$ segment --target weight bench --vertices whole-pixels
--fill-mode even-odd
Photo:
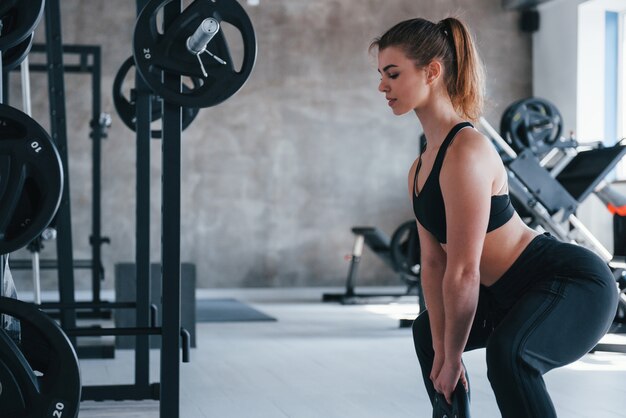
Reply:
[[[397,298],[409,295],[419,295],[419,282],[412,283],[408,283],[406,292],[402,293],[395,292],[367,293],[359,293],[355,292],[355,285],[358,267],[362,256],[364,245],[366,245],[389,267],[398,274],[403,275],[394,262],[391,252],[391,239],[386,234],[376,227],[364,226],[366,227],[354,227],[351,229],[355,237],[346,284],[346,288],[344,293],[325,293],[322,298],[323,302],[338,302],[342,304],[356,304],[368,302],[372,298]]]

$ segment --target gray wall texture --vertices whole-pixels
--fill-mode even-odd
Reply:
[[[531,93],[531,38],[517,29],[518,13],[502,11],[500,0],[263,0],[254,8],[243,3],[255,27],[258,40],[258,58],[254,72],[242,90],[224,104],[202,110],[194,124],[184,133],[182,147],[182,260],[197,264],[198,287],[266,287],[343,285],[349,264],[343,258],[351,250],[353,239],[350,228],[355,225],[374,225],[389,234],[411,215],[406,186],[407,171],[417,154],[421,128],[414,115],[393,117],[377,87],[376,59],[366,51],[371,40],[396,22],[416,15],[437,20],[452,14],[461,17],[473,29],[488,75],[488,102],[485,116],[496,126],[506,105]],[[114,110],[110,90],[117,69],[130,54],[136,3],[131,0],[94,1],[62,0],[63,42],[71,44],[101,44],[103,56],[103,109],[113,116],[113,125],[103,145],[103,231],[113,242],[103,249],[107,277],[103,287],[113,288],[113,263],[133,261],[135,245],[135,145],[133,133],[122,124]],[[91,96],[88,76],[66,75],[74,254],[76,258],[88,258],[91,221],[91,142],[89,135]],[[160,142],[152,142],[152,260],[160,261]],[[372,253],[366,251],[359,273],[359,284],[401,284]],[[48,128],[47,77],[42,74],[31,74],[34,117]],[[77,289],[89,288],[90,277],[77,271]],[[44,274],[44,289],[57,287],[54,273]],[[48,244],[42,257],[55,257],[55,244]],[[29,290],[29,282],[26,276],[17,286]],[[44,39],[43,24],[37,29],[37,39]]]

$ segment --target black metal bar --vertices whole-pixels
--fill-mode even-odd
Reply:
[[[69,44],[64,44],[62,47],[63,52],[67,54],[88,55],[92,55],[100,50],[100,46],[96,45]],[[46,45],[37,43],[32,46],[30,53],[46,53]]]
[[[80,54],[79,59],[79,66],[84,69],[88,67],[88,56],[84,54]],[[99,64],[95,65],[93,66],[95,67],[99,67]],[[98,51],[98,55],[99,57],[99,53]]]
[[[190,362],[191,342],[191,337],[189,331],[184,328],[181,328],[180,330],[182,349],[182,360],[185,364]]]
[[[0,297],[3,297],[5,274],[6,258],[9,255],[0,254]],[[5,89],[5,76],[3,75],[3,71],[0,71],[0,78],[2,78],[0,85],[0,103],[4,102],[3,101],[3,93]],[[2,67],[2,54],[0,50],[0,70]],[[2,315],[0,315],[0,325],[3,321]]]
[[[39,305],[40,309],[45,310],[53,310],[73,308],[78,310],[99,308],[100,309],[133,309],[137,306],[135,302],[108,302],[104,301],[95,303],[90,301],[78,301],[71,304],[63,303],[49,302],[45,302]]]
[[[60,6],[60,0],[47,0],[45,7],[45,21],[50,109],[50,125],[52,138],[58,149],[63,165],[64,187],[60,206],[57,213],[56,222],[58,228],[57,243],[57,250],[60,302],[65,303],[74,303],[74,280],[72,243],[71,207],[69,173],[69,164],[67,144],[67,136],[64,77]],[[75,328],[76,322],[75,312],[71,309],[61,312],[61,323],[64,328]]]
[[[104,268],[102,264],[102,259],[101,250],[103,242],[101,232],[101,141],[105,136],[105,128],[102,124],[101,117],[101,59],[100,48],[93,51],[92,92],[92,119],[90,124],[92,128],[91,139],[92,137],[92,232],[90,238],[93,265],[92,274],[92,299],[95,303],[100,301],[101,284]],[[85,59],[85,55],[81,53],[81,61]]]
[[[109,320],[113,319],[113,313],[111,310],[103,311],[95,311],[92,309],[77,309],[76,313],[76,317],[78,320],[83,319],[88,319]],[[79,347],[84,350],[88,349],[99,350],[105,349],[110,351],[112,355],[105,358],[114,358],[114,345],[105,345],[103,344],[99,346],[93,345],[88,347],[86,346]],[[51,310],[45,309],[47,315],[54,319],[58,319],[60,310]],[[79,358],[95,358],[93,357],[83,357],[79,355]]]
[[[180,350],[181,346],[180,329],[180,240],[181,198],[180,194],[181,174],[181,107],[164,101],[162,121],[162,232],[161,242],[162,252],[162,314],[161,377],[162,395],[160,413],[160,418],[178,418],[180,413]],[[166,31],[169,24],[181,14],[182,0],[177,0],[170,3],[164,7],[164,26]],[[168,87],[181,90],[181,76],[164,73],[164,82]]]
[[[67,65],[67,63],[64,67],[64,73],[81,73],[92,72],[95,68],[92,66],[83,67],[78,65]],[[48,68],[43,64],[29,64],[29,70],[33,72],[46,72]]]
[[[136,293],[137,308],[136,313],[136,325],[141,326],[148,326],[150,322],[150,293],[151,289],[150,248],[150,152],[151,140],[150,136],[151,94],[147,86],[143,85],[141,78],[137,73],[136,104],[137,117],[136,170]],[[149,383],[149,338],[138,338],[136,342],[135,360],[136,368],[135,378],[137,382]]]
[[[592,350],[592,352],[598,351],[607,352],[622,353],[626,353],[626,345],[624,344],[598,343]]]
[[[162,331],[161,328],[139,327],[134,327],[124,328],[119,327],[115,328],[77,328],[64,330],[68,336],[86,337],[84,336],[124,336],[147,335],[145,336],[154,335],[160,335]]]
[[[82,388],[81,397],[81,401],[90,400],[100,401],[109,400],[114,400],[118,401],[127,400],[143,400],[148,399],[159,400],[160,385],[156,383],[146,386],[130,385],[109,385],[87,386]]]
[[[32,260],[24,259],[10,259],[9,264],[11,269],[20,270],[27,270],[32,269]],[[93,265],[92,260],[73,260],[73,269],[92,269]],[[59,265],[58,261],[53,259],[47,259],[45,260],[40,260],[40,269],[57,269]]]
[[[0,255],[0,297],[4,296],[3,294],[4,290],[5,270],[6,259],[7,255],[1,254]],[[0,314],[0,323],[2,322],[2,318]]]
[[[10,82],[9,73],[7,72],[2,72],[4,73],[0,75],[2,79],[2,85],[0,86],[2,89],[1,93],[2,99],[2,103],[5,104],[9,105],[10,103]]]
[[[136,110],[136,171],[136,264],[136,298],[137,308],[135,312],[136,326],[146,327],[152,325],[150,320],[151,290],[150,245],[151,236],[150,231],[150,182],[151,111],[151,91],[137,71],[135,78]],[[150,364],[150,340],[148,336],[136,336],[135,341],[135,384],[146,387],[150,384],[149,368]],[[148,0],[136,0],[137,15],[148,2]]]
[[[5,85],[9,85],[8,84],[5,80],[5,75],[6,75],[3,69],[2,52],[1,50],[0,53],[0,103],[5,103],[4,97]]]
[[[150,307],[150,326],[153,327],[157,326],[158,319],[158,309],[156,305],[155,304],[151,304]]]
[[[355,295],[355,285],[356,277],[361,258],[361,256],[353,255],[351,259],[348,276],[346,283],[346,296],[351,297]]]

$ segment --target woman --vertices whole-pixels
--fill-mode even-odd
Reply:
[[[575,361],[589,351],[607,331],[615,315],[618,297],[612,272],[598,256],[579,246],[560,242],[548,234],[540,234],[526,226],[511,206],[505,168],[493,145],[467,121],[475,121],[481,113],[483,86],[482,69],[471,37],[465,25],[455,18],[448,18],[436,23],[421,19],[412,19],[397,24],[371,44],[377,49],[381,81],[379,86],[395,116],[414,110],[427,137],[427,145],[408,173],[409,190],[417,222],[421,248],[422,285],[428,310],[419,315],[413,326],[414,343],[428,394],[432,403],[436,392],[443,394],[449,403],[455,387],[459,381],[469,390],[461,359],[462,351],[486,347],[488,375],[503,417],[555,417],[556,413],[542,378],[547,371]]]

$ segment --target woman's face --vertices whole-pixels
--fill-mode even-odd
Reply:
[[[421,106],[427,99],[429,91],[427,80],[426,67],[416,67],[415,63],[405,55],[400,48],[391,46],[379,51],[378,56],[378,70],[381,75],[381,79],[378,90],[384,93],[390,107],[395,115],[402,115]]]

